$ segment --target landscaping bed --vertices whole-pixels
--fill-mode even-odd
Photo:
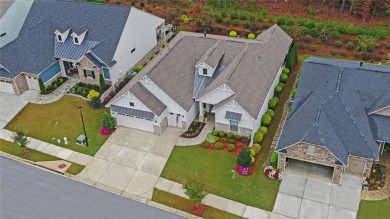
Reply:
[[[63,76],[59,77],[48,85],[44,90],[43,92],[41,89],[41,94],[47,95],[48,94],[52,93],[58,89],[58,88],[62,86],[61,85],[65,83],[69,78],[65,77],[61,77]]]
[[[91,99],[92,98],[88,98],[88,95],[92,90],[98,92],[100,97],[105,91],[109,89],[109,86],[107,85],[102,89],[99,85],[93,84],[87,84],[80,82],[78,82],[75,86],[71,88],[68,92],[69,93],[81,96],[85,98]]]
[[[88,101],[72,96],[64,96],[58,101],[48,104],[37,104],[29,103],[8,123],[5,129],[16,132],[20,128],[24,129],[27,133],[27,136],[35,138],[68,149],[93,156],[100,148],[103,143],[107,140],[108,136],[100,134],[100,130],[102,126],[101,119],[104,112],[108,112],[108,109],[103,109],[95,110],[89,107]],[[83,127],[78,106],[83,106],[83,114],[85,127],[89,141],[89,147],[83,146],[76,144],[76,138],[83,133]],[[63,139],[65,137],[67,137],[69,144],[65,145]],[[57,143],[59,138],[62,143]]]
[[[173,208],[186,212],[190,212],[189,210],[193,203],[189,200],[173,194],[154,188],[153,192],[152,201],[154,201]],[[208,206],[204,206],[205,210],[202,216],[203,218],[212,219],[222,219],[220,218],[229,219],[238,219],[243,218],[237,215],[232,214],[228,212],[224,211]]]
[[[201,132],[206,123],[203,123],[196,120],[194,120],[189,127],[187,131],[183,133],[180,137],[187,138],[194,138],[198,136]]]
[[[373,164],[373,165],[371,169],[370,176],[365,178],[362,182],[362,189],[366,191],[380,190],[384,187],[386,180],[386,172],[387,174],[386,166],[381,164]]]

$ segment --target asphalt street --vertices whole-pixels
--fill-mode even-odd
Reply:
[[[114,218],[151,218],[155,219],[159,218],[170,219],[181,217],[108,192],[87,185],[49,172],[2,157],[0,157],[0,218],[9,219],[14,218],[18,219],[29,218],[35,219],[36,218],[42,219],[47,218],[53,219],[62,218],[82,219],[93,218],[105,218],[109,219]]]

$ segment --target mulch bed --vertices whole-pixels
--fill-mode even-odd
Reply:
[[[188,138],[194,138],[198,136],[201,132],[205,125],[205,123],[198,122],[195,126],[194,123],[191,123],[191,124],[186,132],[185,132],[179,137]]]
[[[386,171],[387,173],[386,166],[384,165],[378,164],[374,164],[372,167],[369,177],[366,177],[366,180],[368,184],[368,189],[369,191],[378,190],[382,189],[384,187],[386,180]],[[363,190],[365,186],[363,184],[362,186]]]
[[[236,141],[234,144],[236,148],[232,151],[228,151],[227,147],[229,143],[229,139],[227,139],[227,142],[223,143],[223,148],[219,149],[215,148],[215,145],[218,141],[214,143],[210,144],[210,146],[206,148],[204,147],[202,147],[206,150],[222,150],[233,154],[237,157],[242,148],[247,146],[247,143],[240,141]]]

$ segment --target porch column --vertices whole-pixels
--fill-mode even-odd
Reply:
[[[199,102],[199,122],[204,122],[204,111],[203,104],[200,100]]]
[[[62,76],[66,77],[66,73],[64,65],[62,60],[60,58],[59,62],[62,74]]]

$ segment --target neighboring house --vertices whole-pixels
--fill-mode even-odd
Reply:
[[[158,51],[158,43],[162,44],[164,37],[164,19],[155,16],[134,8],[112,5],[57,0],[51,1],[35,1],[23,0],[30,3],[30,7],[25,6],[22,10],[15,10],[14,7],[20,7],[17,0],[3,15],[0,24],[12,27],[12,32],[7,33],[8,29],[2,30],[1,34],[5,37],[11,35],[15,37],[1,40],[0,57],[0,91],[11,93],[19,95],[29,89],[39,90],[38,77],[47,85],[58,77],[76,73],[84,83],[99,84],[99,75],[103,74],[107,84],[114,84],[124,76],[127,71],[142,60],[150,57],[153,52]],[[23,22],[14,22],[19,18]],[[10,15],[14,19],[7,19]],[[14,24],[22,27],[16,28]]]
[[[373,161],[378,161],[386,141],[390,143],[390,68],[385,66],[346,61],[317,58],[306,59],[301,73],[295,99],[292,106],[292,110],[286,119],[276,150],[279,154],[278,167],[287,170],[293,166],[308,170],[322,170],[329,171],[327,177],[335,183],[340,183],[341,174],[351,174],[359,176],[369,176]]]
[[[268,100],[274,96],[274,88],[278,83],[281,72],[285,65],[286,57],[293,40],[280,28],[276,25],[265,31],[254,40],[242,39],[216,35],[181,32],[172,40],[162,53],[158,55],[105,106],[110,107],[112,115],[116,117],[118,125],[129,127],[159,134],[168,126],[176,127],[186,131],[199,113],[199,120],[203,122],[203,116],[205,111],[215,114],[215,126],[217,130],[229,131],[247,136],[253,135],[260,125],[261,117],[268,107]]]

